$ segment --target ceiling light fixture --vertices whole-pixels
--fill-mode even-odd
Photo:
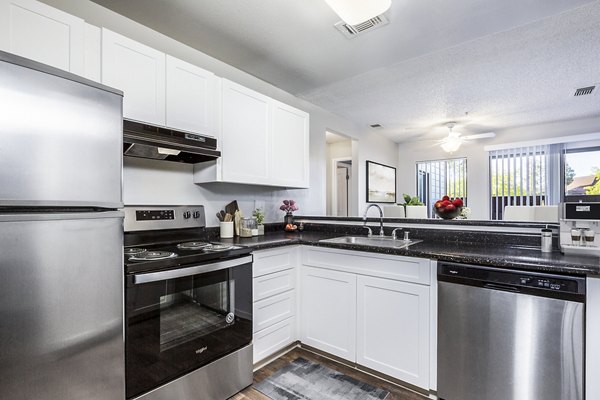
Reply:
[[[356,25],[375,17],[383,13],[389,9],[391,5],[391,0],[324,0],[339,16],[343,21],[350,25]]]
[[[442,149],[448,153],[452,153],[456,151],[460,148],[462,144],[475,140],[480,139],[494,138],[497,135],[493,132],[487,132],[483,133],[464,136],[459,132],[454,132],[453,129],[457,124],[454,122],[449,122],[444,125],[449,129],[448,136],[438,142]]]
[[[458,134],[452,134],[446,138],[442,143],[441,146],[444,151],[448,153],[452,153],[458,150],[462,144],[462,140],[459,138]]]
[[[463,142],[463,140],[460,136],[461,134],[457,132],[453,132],[453,129],[456,123],[449,123],[445,126],[447,126],[449,130],[448,136],[441,141],[441,146],[444,151],[448,153],[452,153],[458,150]]]

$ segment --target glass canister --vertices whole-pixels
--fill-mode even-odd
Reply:
[[[257,223],[255,218],[243,218],[241,219],[240,230],[240,237],[247,237],[258,236],[258,228]]]

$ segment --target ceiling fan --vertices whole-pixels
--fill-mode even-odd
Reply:
[[[445,138],[439,141],[441,148],[448,153],[452,153],[458,150],[463,143],[473,140],[488,138],[492,138],[497,135],[493,132],[489,132],[478,134],[464,136],[459,132],[453,131],[453,129],[456,125],[456,122],[449,122],[444,125],[448,128],[448,136]]]

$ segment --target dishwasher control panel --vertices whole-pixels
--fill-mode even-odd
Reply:
[[[577,292],[577,283],[572,281],[561,279],[537,278],[525,277],[520,279],[521,285],[526,286],[530,286],[550,289],[553,290],[562,290],[572,292]]]
[[[452,263],[439,263],[438,276],[440,280],[462,281],[481,284],[479,286],[508,290],[519,291],[519,288],[541,289],[548,291],[560,292],[576,294],[585,294],[585,280],[577,277],[571,277],[540,273],[531,273],[514,270],[504,270],[499,268],[475,266]]]

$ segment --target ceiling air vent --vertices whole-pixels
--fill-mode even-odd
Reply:
[[[594,94],[597,90],[597,85],[592,85],[594,86],[589,86],[575,89],[574,94],[575,97],[581,96]]]
[[[340,21],[334,25],[342,34],[348,38],[353,38],[357,36],[378,28],[385,25],[389,24],[389,20],[383,15],[379,15],[362,23],[355,25],[349,25],[342,21]]]

